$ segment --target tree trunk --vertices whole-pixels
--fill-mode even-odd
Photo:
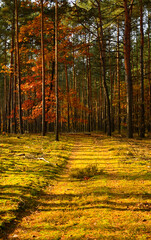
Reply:
[[[7,130],[7,82],[6,73],[4,73],[4,93],[3,97],[4,95],[3,100],[3,131],[6,132]],[[5,51],[4,49],[5,53],[4,51],[5,61],[5,65],[7,64],[6,59],[7,45],[7,39],[5,39]]]
[[[150,60],[150,50],[151,52],[150,45],[150,24],[149,17],[150,19],[149,13],[148,11],[148,74],[149,90],[149,116],[148,123],[149,121],[148,126],[148,130],[151,131],[151,74],[150,70],[151,72],[151,68],[150,65],[151,67]]]
[[[65,61],[65,70],[66,84],[66,90],[67,104],[67,131],[70,132],[70,119],[69,110],[70,104],[69,91],[68,76],[67,68],[67,64]]]
[[[75,60],[74,45],[73,47],[73,88],[75,92],[75,97],[77,100],[77,81],[76,77],[75,64]],[[74,131],[77,131],[77,110],[75,105],[74,110],[74,116],[73,127]]]
[[[20,63],[19,42],[19,37],[18,20],[18,2],[19,1],[15,0],[15,18],[16,34],[16,52],[17,68],[17,72],[18,88],[18,101],[19,117],[19,131],[21,135],[23,133],[22,116],[22,111],[21,94],[21,82],[20,67]]]
[[[111,125],[110,108],[110,102],[108,89],[106,81],[106,63],[105,50],[105,46],[103,30],[102,18],[101,14],[100,1],[97,1],[98,5],[99,17],[99,25],[100,33],[98,29],[98,32],[99,45],[100,51],[100,62],[103,70],[102,73],[102,82],[104,90],[106,100],[107,110],[107,135],[111,136]]]
[[[17,106],[16,101],[17,96],[16,93],[17,77],[17,58],[16,49],[16,45],[15,47],[14,66],[14,75],[13,90],[13,132],[16,133],[17,133],[17,126],[16,111],[16,104]]]
[[[118,127],[117,125],[118,131],[119,134],[121,131],[121,121],[120,117],[121,111],[120,107],[121,109],[120,104],[120,72],[119,57],[119,21],[118,19],[117,26],[117,78],[118,94],[118,119],[117,123],[118,121]]]
[[[92,131],[91,130],[91,111],[90,113],[91,109],[91,81],[90,66],[89,51],[89,45],[87,48],[86,64],[87,64],[86,68],[88,69],[86,69],[87,73],[87,100],[88,112],[89,110],[88,115],[88,132]]]
[[[109,69],[110,85],[110,107],[111,123],[111,131],[114,132],[114,115],[113,100],[113,96],[114,80],[113,73],[111,63],[111,54],[110,50],[111,52],[110,47],[110,38],[109,40]],[[110,32],[109,35],[110,37]]]
[[[43,11],[43,0],[41,0],[41,50],[42,66],[42,135],[45,136],[46,132],[45,114],[45,66],[44,51],[44,26]]]
[[[58,2],[59,1],[55,0],[55,87],[56,103],[56,123],[55,136],[56,134],[55,140],[58,141],[59,139],[59,129],[58,131],[59,123],[59,119],[58,102],[59,104],[58,99]]]
[[[10,115],[12,111],[13,107],[13,85],[14,69],[13,70],[14,62],[14,41],[15,25],[15,13],[13,10],[13,15],[12,28],[12,32],[11,47],[11,54],[10,65],[11,73],[10,71],[9,86],[9,92],[8,107],[8,114],[9,118],[8,123],[8,131],[9,133],[12,132],[12,118],[10,118]]]
[[[140,30],[141,38],[140,55],[141,71],[141,120],[140,137],[142,137],[142,139],[145,135],[145,117],[144,100],[144,59],[143,55],[144,51],[144,39],[143,22],[143,7],[142,0],[140,0]]]
[[[124,42],[124,57],[125,69],[125,73],[127,92],[127,136],[130,138],[134,137],[133,136],[133,121],[132,117],[133,105],[133,89],[131,73],[131,64],[130,59],[131,43],[131,39],[130,35],[131,31],[131,20],[132,4],[129,9],[127,0],[122,0],[124,1],[125,19],[125,23]]]

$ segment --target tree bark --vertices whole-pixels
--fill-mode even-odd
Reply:
[[[89,50],[89,46],[87,46],[87,50],[86,63],[87,79],[87,100],[88,112],[89,110],[88,115],[88,132],[92,131],[91,130],[91,78],[90,67],[90,63]]]
[[[149,120],[148,120],[149,122],[148,127],[150,132],[151,128],[151,74],[150,70],[151,72],[151,68],[150,65],[151,67],[150,60],[150,49],[151,51],[150,46],[150,26],[149,15],[149,11],[148,14],[148,75],[149,89]]]
[[[3,106],[3,131],[6,132],[7,130],[7,82],[6,73],[4,73],[4,91]],[[7,39],[5,39],[5,51],[4,49],[5,53],[4,51],[5,61],[5,66],[7,63],[6,57],[7,47]]]
[[[68,76],[67,68],[67,64],[65,61],[65,70],[66,84],[66,90],[67,104],[67,131],[70,132],[70,117],[69,110],[70,104],[69,91]]]
[[[8,108],[8,114],[9,118],[8,123],[8,133],[12,132],[12,118],[10,118],[10,115],[13,109],[13,85],[14,69],[14,42],[15,26],[15,13],[13,10],[12,30],[11,43],[11,54],[10,65],[11,73],[10,71],[9,86],[9,91]]]
[[[16,104],[17,106],[16,101],[17,96],[16,92],[17,78],[17,56],[16,51],[16,47],[15,45],[14,64],[14,74],[13,89],[13,132],[16,133],[17,133],[17,126],[16,111]]]
[[[59,129],[58,131],[59,123],[59,113],[58,104],[59,106],[58,97],[58,2],[59,1],[55,0],[55,88],[56,104],[56,118],[55,135],[55,140],[58,141],[59,141]]]
[[[75,97],[77,100],[77,81],[76,77],[75,62],[75,58],[74,45],[73,48],[73,66],[72,64],[73,68],[73,88],[75,92]],[[76,133],[77,130],[77,110],[75,105],[74,110],[74,115],[73,128]]]
[[[125,73],[127,92],[127,136],[130,138],[134,137],[133,136],[133,121],[132,117],[133,105],[133,89],[131,73],[131,62],[130,57],[131,57],[130,53],[131,49],[131,35],[130,37],[131,29],[131,17],[132,7],[133,5],[131,4],[129,8],[128,3],[128,1],[127,0],[123,0],[124,4],[125,18],[125,23],[124,42],[124,57],[125,69]]]
[[[114,83],[114,79],[113,74],[111,63],[111,54],[110,43],[110,39],[109,40],[109,69],[110,85],[110,108],[111,124],[111,131],[114,132],[114,114],[113,99]],[[110,38],[110,33],[109,32],[109,36]]]
[[[42,135],[45,136],[46,132],[45,114],[45,66],[44,45],[44,27],[43,6],[43,0],[41,0],[41,50],[42,66]]]
[[[111,124],[110,107],[110,102],[108,89],[106,81],[106,65],[105,50],[105,46],[103,30],[102,20],[100,4],[100,1],[97,0],[98,7],[99,19],[99,27],[100,31],[98,31],[98,36],[100,52],[100,62],[103,70],[102,73],[102,82],[104,90],[106,100],[107,110],[107,135],[111,136]]]
[[[118,128],[117,126],[118,130],[118,133],[122,132],[121,131],[121,121],[120,116],[121,112],[120,101],[120,71],[119,56],[119,19],[117,22],[117,78],[118,94]]]
[[[144,56],[143,58],[144,50],[144,38],[143,21],[143,7],[142,0],[140,0],[140,30],[141,38],[140,55],[141,71],[141,122],[140,133],[140,137],[142,137],[142,139],[145,135],[145,116],[144,99]]]
[[[21,94],[21,82],[20,65],[20,60],[19,43],[19,36],[18,19],[18,2],[19,1],[15,0],[15,18],[16,34],[16,52],[17,68],[17,73],[18,89],[18,101],[19,117],[19,131],[21,135],[23,133],[22,116],[22,111]]]

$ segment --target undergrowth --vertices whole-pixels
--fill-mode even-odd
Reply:
[[[71,174],[70,173],[71,178],[74,178],[82,180],[87,180],[91,178],[99,175],[103,175],[104,173],[105,172],[101,169],[100,171],[97,166],[98,165],[91,164],[89,165],[84,168],[76,168],[72,169]]]

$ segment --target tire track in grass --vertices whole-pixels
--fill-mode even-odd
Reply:
[[[149,184],[138,177],[141,170],[134,171],[135,163],[132,162],[134,156],[129,156],[125,157],[126,152],[129,145],[125,142],[121,142],[114,138],[108,138],[103,135],[83,136],[85,135],[74,135],[75,144],[66,170],[54,185],[53,187],[46,188],[44,193],[39,200],[39,208],[29,216],[26,216],[18,226],[14,233],[10,235],[8,239],[16,239],[25,240],[29,239],[54,240],[82,240],[119,239],[129,239],[133,240],[140,239],[150,239],[150,230],[151,218],[149,214],[149,209],[150,203],[149,196]],[[72,178],[71,174],[74,169],[82,169],[91,164],[96,164],[100,173],[92,178],[82,179]],[[144,194],[144,188],[147,194]]]
[[[77,220],[74,220],[72,225],[71,212],[75,212],[77,209],[78,204],[80,209],[80,204],[77,203],[77,199],[82,199],[82,189],[86,186],[86,182],[82,182],[70,178],[70,173],[72,168],[82,166],[83,167],[88,164],[85,156],[85,152],[87,152],[87,149],[92,148],[92,138],[86,139],[86,143],[81,144],[81,136],[76,136],[76,142],[72,151],[72,156],[71,154],[70,160],[68,164],[68,167],[65,172],[60,178],[57,183],[50,187],[45,190],[45,195],[41,196],[41,200],[39,202],[39,206],[36,212],[35,212],[29,216],[25,217],[22,221],[18,226],[14,233],[10,235],[8,239],[30,239],[34,238],[39,239],[61,239],[64,235],[66,231],[64,230],[70,228],[70,225],[77,226]],[[80,211],[79,214],[75,213],[73,217],[79,221],[82,209]]]

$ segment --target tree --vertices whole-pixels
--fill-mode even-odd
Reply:
[[[15,31],[16,47],[16,51],[17,67],[17,72],[18,88],[18,102],[19,118],[19,130],[21,134],[23,133],[23,129],[22,116],[22,111],[21,94],[21,82],[20,65],[20,60],[19,43],[19,35],[18,18],[18,2],[19,1],[15,0]]]
[[[111,124],[110,107],[110,102],[108,89],[106,81],[106,60],[105,51],[106,53],[105,47],[105,43],[103,31],[103,27],[101,11],[100,1],[97,0],[98,12],[99,21],[98,30],[98,36],[100,52],[100,62],[102,66],[103,71],[102,72],[102,79],[104,90],[105,95],[106,99],[107,107],[107,120],[108,126],[107,133],[110,137],[111,135]]]
[[[120,63],[119,47],[119,21],[117,18],[117,77],[118,93],[118,130],[119,134],[121,131],[121,119],[120,115],[121,111],[120,100],[120,66],[119,61]]]
[[[58,95],[58,2],[59,1],[55,0],[55,89],[56,105],[56,125],[55,134],[56,134],[55,138],[57,142],[59,139],[59,128],[58,130],[59,124],[59,111],[58,106],[59,108]]]
[[[143,21],[143,7],[142,0],[139,0],[140,6],[140,33],[141,37],[140,52],[140,56],[141,72],[141,121],[140,126],[141,124],[140,129],[140,137],[144,137],[145,135],[145,116],[144,99],[144,55],[143,57],[144,53],[144,38]]]
[[[133,136],[133,121],[132,117],[133,109],[133,89],[131,71],[131,31],[131,19],[133,4],[133,0],[132,1],[130,5],[128,4],[128,0],[123,0],[124,10],[125,16],[125,22],[124,41],[124,56],[125,70],[125,74],[127,90],[127,134],[129,138],[132,138]]]
[[[45,60],[44,45],[44,23],[43,8],[43,0],[41,0],[41,51],[42,67],[42,134],[44,137],[46,132],[45,119]]]

